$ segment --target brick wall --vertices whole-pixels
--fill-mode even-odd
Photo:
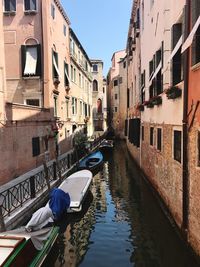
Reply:
[[[200,126],[199,123],[195,122],[189,133],[188,154],[189,158],[189,182],[190,188],[189,209],[189,241],[194,249],[200,254],[200,221],[200,204],[199,206],[200,200],[200,167],[197,166],[197,158],[198,154],[197,143],[198,130],[200,130]]]

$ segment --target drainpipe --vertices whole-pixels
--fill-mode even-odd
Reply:
[[[188,224],[189,206],[189,189],[188,168],[188,122],[187,118],[188,108],[188,91],[189,69],[189,49],[188,49],[184,52],[183,57],[183,78],[184,82],[183,103],[183,119],[182,123],[183,131],[183,160],[182,181],[183,192],[182,199],[182,230],[185,238],[187,239]],[[190,30],[190,0],[186,0],[185,13],[185,27],[184,40],[188,37]]]

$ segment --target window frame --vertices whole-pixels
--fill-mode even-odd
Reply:
[[[40,137],[33,137],[32,140],[32,157],[36,157],[40,155]]]
[[[14,6],[15,4],[15,7],[12,11],[10,4],[10,3],[12,0],[10,0],[9,1],[9,9],[6,9],[6,8],[8,4],[8,1],[7,3],[8,0],[4,0],[3,5],[4,3],[4,8],[3,6],[4,10],[3,8],[4,11],[3,11],[5,15],[7,14],[11,15],[15,15],[17,10],[17,5],[16,0],[14,0],[12,1],[15,1]]]
[[[158,151],[162,151],[162,128],[157,128],[157,142],[156,147]]]
[[[182,131],[179,129],[174,129],[173,132],[173,159],[180,163],[181,165],[182,161]],[[177,145],[177,140],[175,140],[175,133],[180,133],[180,139],[178,144]],[[181,151],[177,151],[176,149],[179,144],[179,146],[179,150]],[[177,154],[179,153],[180,155]]]
[[[154,128],[152,125],[150,128],[150,136],[149,143],[150,141],[150,146],[154,146]]]
[[[30,0],[25,0],[24,1],[24,13],[27,14],[36,14],[38,11],[38,4],[37,0],[33,0],[35,1],[35,9],[30,9],[32,8],[26,9],[26,2],[28,2],[29,1],[29,5],[30,7]]]
[[[33,45],[21,45],[21,64],[22,72],[21,74],[23,78],[42,77],[42,66],[41,61],[42,63],[41,54],[41,45],[39,44],[35,44]],[[26,63],[26,56],[27,48],[34,48],[35,46],[37,53],[37,60],[35,74],[24,74]]]

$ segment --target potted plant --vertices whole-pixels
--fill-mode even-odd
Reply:
[[[166,91],[166,94],[168,99],[174,99],[180,97],[181,97],[182,93],[182,91],[179,87],[175,86],[173,86],[169,87]]]

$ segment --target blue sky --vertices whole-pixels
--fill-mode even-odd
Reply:
[[[88,55],[92,59],[99,59],[103,60],[104,64],[104,75],[106,76],[109,69],[111,65],[111,59],[114,52],[125,49],[128,31],[131,10],[132,4],[132,0],[60,0],[70,20],[72,28]]]

